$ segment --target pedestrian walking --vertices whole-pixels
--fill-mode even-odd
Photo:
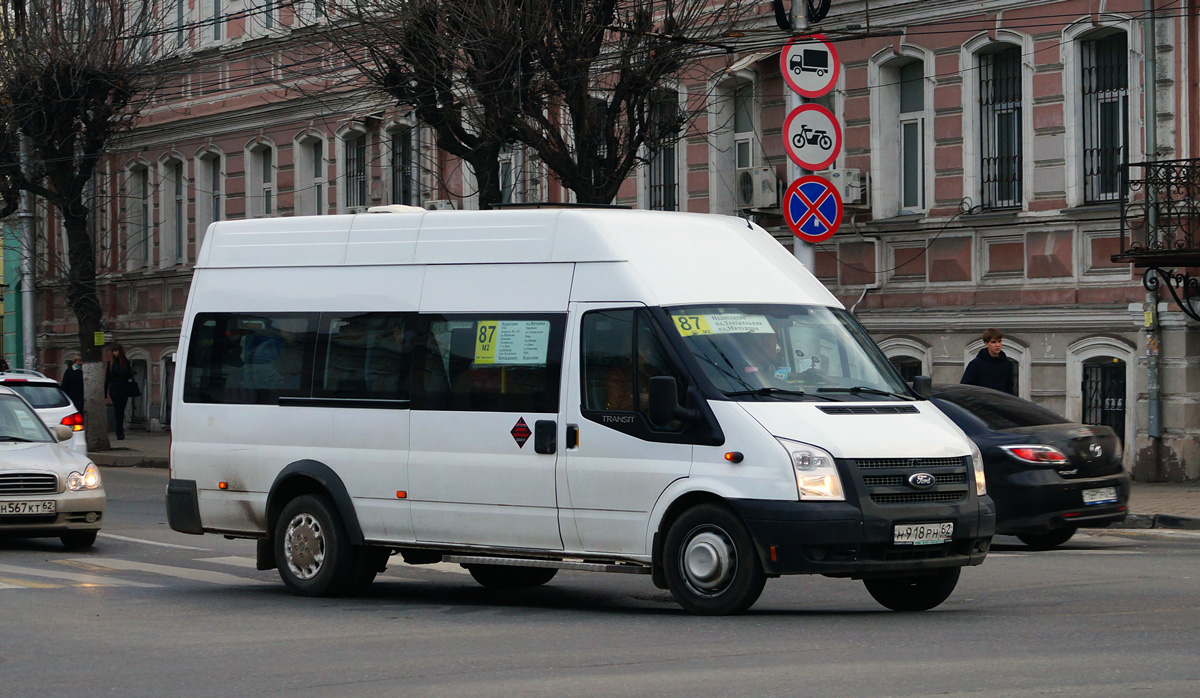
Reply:
[[[82,360],[76,357],[69,365],[63,376],[61,383],[62,390],[72,401],[79,412],[82,413],[84,409],[84,383],[82,367]]]
[[[121,346],[117,345],[111,349],[109,362],[107,363],[105,379],[105,396],[110,400],[114,408],[116,439],[121,440],[125,439],[124,428],[124,419],[126,402],[131,398],[140,396],[140,391],[133,379],[132,368]]]
[[[959,383],[995,389],[1009,394],[1016,395],[1013,367],[1003,351],[1003,335],[998,329],[988,328],[982,336],[985,346],[967,366]]]

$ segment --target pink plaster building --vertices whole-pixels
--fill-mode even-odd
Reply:
[[[1143,1],[1135,0],[836,0],[819,29],[835,41],[843,67],[834,93],[821,100],[839,117],[846,138],[834,168],[861,187],[845,187],[846,213],[841,232],[818,248],[815,271],[856,313],[905,375],[930,374],[936,382],[956,382],[988,326],[1004,331],[1008,356],[1017,364],[1019,393],[1076,420],[1112,425],[1126,440],[1126,462],[1140,478],[1200,478],[1200,337],[1183,315],[1162,306],[1162,436],[1159,456],[1149,449],[1141,273],[1110,258],[1121,251],[1121,202],[1129,188],[1123,165],[1145,160]],[[320,82],[340,69],[334,60],[305,51],[305,23],[319,20],[323,3],[300,3],[300,13],[251,0],[186,0],[178,35],[187,47],[183,71],[113,158],[96,190],[101,211],[95,222],[105,276],[102,295],[112,341],[124,344],[145,385],[134,419],[152,427],[169,423],[169,392],[178,332],[192,267],[207,224],[225,218],[347,213],[392,203],[476,209],[471,172],[432,146],[431,134],[409,115],[359,94],[340,92]],[[679,144],[651,155],[614,203],[752,217],[790,247],[793,239],[780,218],[779,195],[789,175],[780,138],[786,110],[777,54],[785,39],[766,4],[745,34],[754,46],[710,61],[705,80],[681,84],[669,95],[699,114]],[[1161,4],[1156,27],[1158,157],[1200,158],[1199,18],[1195,0]],[[76,337],[48,261],[39,310],[41,364],[61,367]],[[502,168],[506,198],[514,202],[571,200],[537,161],[513,148]]]

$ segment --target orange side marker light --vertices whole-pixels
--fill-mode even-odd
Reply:
[[[407,492],[405,491],[397,491],[395,496],[399,499],[406,499],[407,497]]]
[[[228,489],[228,483],[226,482],[219,482],[217,487],[221,490],[225,490]]]

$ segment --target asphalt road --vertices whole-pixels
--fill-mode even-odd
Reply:
[[[276,574],[253,569],[253,543],[175,533],[166,526],[162,500],[167,475],[163,470],[104,469],[110,505],[106,527],[93,550],[66,553],[56,541],[0,541],[0,693],[6,697],[89,696],[590,696],[1200,696],[1200,533],[1127,531],[1078,536],[1059,551],[1029,552],[1014,539],[1001,539],[983,566],[966,570],[954,595],[938,609],[920,614],[895,614],[877,605],[858,581],[800,577],[771,580],[759,602],[743,617],[689,617],[646,577],[562,572],[546,587],[524,592],[486,592],[456,565],[391,565],[362,598],[324,600],[287,595]]]

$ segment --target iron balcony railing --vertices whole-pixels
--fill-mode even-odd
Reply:
[[[1200,322],[1200,277],[1192,275],[1191,268],[1200,267],[1200,158],[1130,164],[1128,168],[1141,168],[1141,179],[1129,178],[1129,195],[1122,203],[1121,252],[1111,258],[1117,262],[1128,262],[1144,270],[1143,284],[1147,289],[1166,288],[1182,311]]]

